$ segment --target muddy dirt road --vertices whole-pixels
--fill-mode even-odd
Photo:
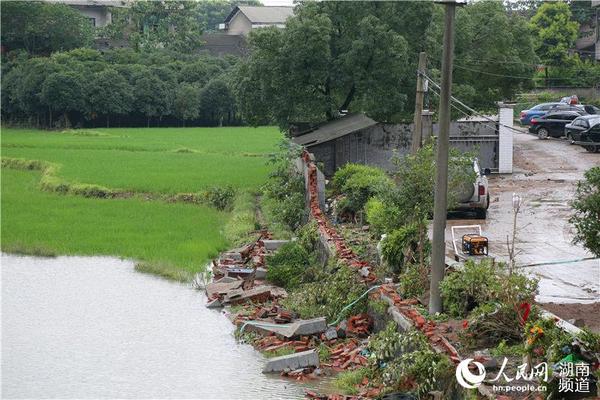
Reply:
[[[550,265],[526,267],[527,271],[538,276],[540,280],[540,288],[537,301],[543,303],[587,303],[600,302],[600,259],[580,262],[564,262],[593,256],[582,247],[571,243],[575,231],[568,221],[573,211],[569,204],[573,197],[577,181],[583,178],[584,171],[600,164],[600,154],[589,153],[579,146],[572,146],[560,139],[540,140],[531,134],[514,134],[514,171],[512,175],[490,175],[491,202],[487,220],[463,219],[452,219],[448,221],[446,234],[448,254],[452,254],[450,226],[481,224],[484,234],[490,241],[490,252],[502,259],[508,259],[507,236],[512,234],[512,193],[520,195],[523,201],[519,215],[516,246],[518,265],[560,261]]]

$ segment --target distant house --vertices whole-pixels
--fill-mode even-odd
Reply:
[[[277,6],[237,6],[231,12],[222,24],[219,24],[219,30],[229,35],[240,35],[247,36],[252,30],[257,28],[275,26],[281,28],[285,27],[286,19],[293,15],[293,7]]]
[[[111,7],[128,7],[127,0],[45,0],[50,3],[59,3],[68,5],[77,10],[87,18],[92,26],[99,28],[109,25],[112,21]]]
[[[592,0],[591,4],[594,8],[596,12],[591,21],[588,23],[581,24],[580,29],[580,38],[576,41],[575,50],[582,58],[587,58],[600,61],[600,0]]]

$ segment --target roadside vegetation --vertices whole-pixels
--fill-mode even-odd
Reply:
[[[187,280],[192,273],[201,270],[207,260],[231,243],[242,243],[257,227],[255,214],[256,198],[253,188],[265,183],[271,167],[267,163],[269,154],[276,151],[280,135],[275,128],[169,129],[105,129],[94,131],[47,132],[4,128],[2,146],[2,250],[21,254],[46,255],[76,254],[85,255],[115,255],[140,261],[136,269],[178,280]],[[176,152],[172,150],[184,147],[195,152]]]

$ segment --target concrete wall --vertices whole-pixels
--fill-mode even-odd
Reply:
[[[252,28],[252,23],[242,12],[238,12],[230,21],[227,31],[227,34],[234,35],[248,35]]]
[[[538,93],[549,92],[556,93],[557,101],[562,97],[571,95],[576,94],[580,99],[584,98],[588,100],[600,99],[600,85],[596,87],[582,88],[559,87],[557,88],[541,88],[532,90],[533,93]],[[596,50],[600,56],[600,47],[600,46],[597,46]]]
[[[337,169],[350,162],[376,166],[388,170],[394,168],[391,160],[394,155],[403,156],[410,152],[413,124],[378,124],[372,127],[361,130],[331,141],[309,147],[309,151],[314,154],[316,161],[323,164],[323,173],[328,177],[333,175]],[[498,134],[494,122],[486,122],[471,121],[467,122],[452,122],[450,132],[450,145],[463,151],[472,151],[478,155],[481,168],[489,168],[494,171],[498,171]],[[433,131],[435,137],[439,131],[438,124],[433,124]],[[512,140],[509,148],[512,153]]]

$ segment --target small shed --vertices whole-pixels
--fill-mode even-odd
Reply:
[[[355,163],[376,166],[390,171],[393,167],[391,159],[394,155],[403,156],[410,152],[413,128],[413,124],[397,124],[379,123],[361,113],[346,115],[337,119],[293,132],[292,139],[295,143],[306,147],[309,152],[314,154],[316,161],[322,164],[322,171],[328,177],[332,176],[336,170],[348,163]],[[493,172],[508,173],[512,172],[512,108],[501,106],[498,117],[457,121],[451,122],[450,133],[450,145],[464,151],[472,151],[477,154],[482,168],[490,168]],[[439,127],[428,119],[423,125],[429,127],[430,133],[437,137]]]

